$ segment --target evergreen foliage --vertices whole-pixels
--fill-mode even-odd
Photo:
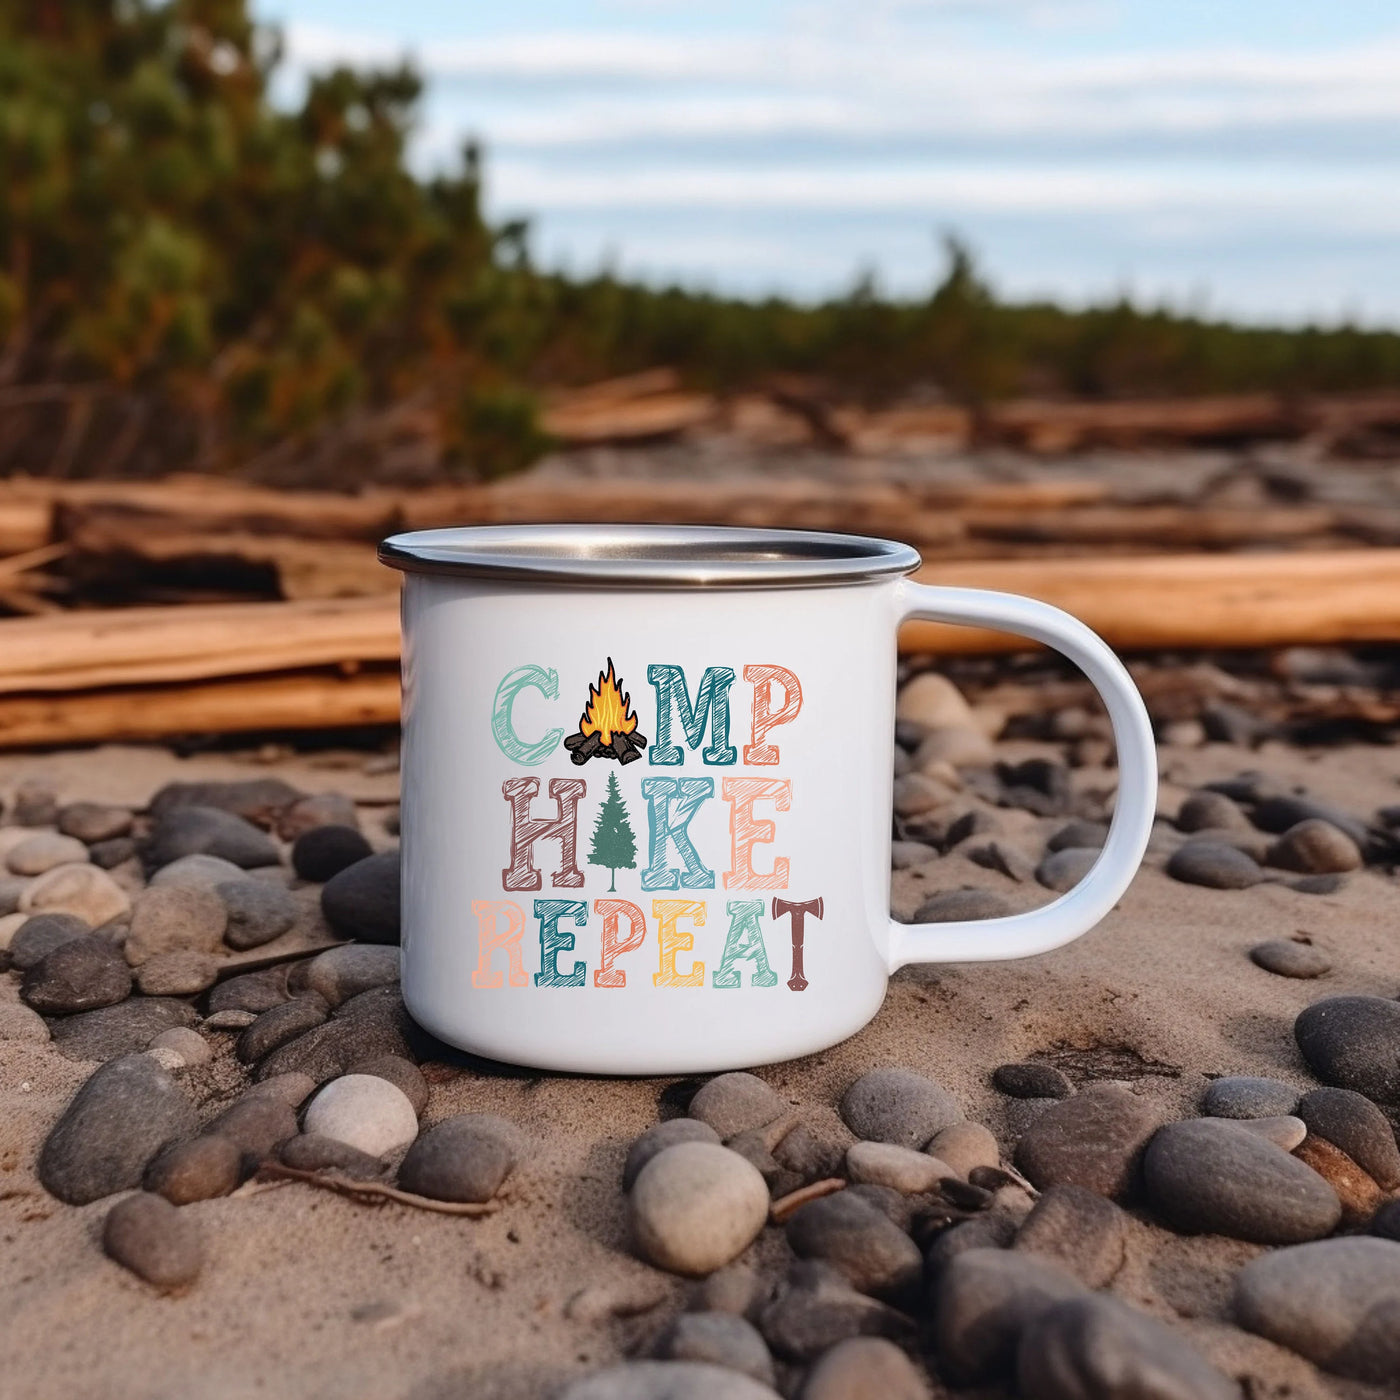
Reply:
[[[599,812],[593,835],[589,863],[609,868],[612,875],[609,892],[614,892],[617,869],[634,869],[636,852],[635,838],[615,772],[610,772],[604,800]]]

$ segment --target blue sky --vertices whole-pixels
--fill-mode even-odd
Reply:
[[[1260,320],[1341,319],[1400,325],[1400,8],[1391,0],[745,0],[508,0],[399,0],[259,0],[258,12],[284,26],[288,41],[287,94],[306,71],[337,61],[368,63],[412,56],[430,84],[414,159],[425,169],[450,160],[468,135],[485,142],[491,214],[531,217],[537,259],[583,271],[605,263],[626,274],[748,293],[824,294],[844,289],[866,268],[891,292],[921,292],[939,272],[938,235],[952,229],[971,242],[987,275],[1004,294],[1086,302],[1126,291],[1140,299]]]

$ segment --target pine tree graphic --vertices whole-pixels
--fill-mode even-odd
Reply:
[[[604,801],[598,815],[588,862],[609,868],[612,875],[609,892],[615,892],[616,871],[621,868],[634,870],[636,850],[635,839],[615,773],[610,773]]]

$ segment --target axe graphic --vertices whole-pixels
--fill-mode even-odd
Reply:
[[[771,902],[771,917],[776,920],[786,915],[791,915],[792,974],[787,984],[792,991],[806,990],[808,984],[803,971],[803,950],[805,917],[810,914],[822,920],[824,912],[824,902],[822,898],[801,902],[794,902],[774,897]]]

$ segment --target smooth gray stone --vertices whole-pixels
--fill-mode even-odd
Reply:
[[[631,1361],[619,1364],[571,1383],[559,1396],[559,1400],[779,1400],[778,1393],[770,1387],[736,1371],[692,1361]]]
[[[1001,1065],[993,1073],[993,1083],[998,1090],[1014,1098],[1037,1098],[1064,1099],[1073,1096],[1074,1087],[1066,1075],[1052,1065],[1036,1062],[1020,1062]]]
[[[1037,865],[1018,848],[1005,841],[991,841],[984,845],[968,847],[964,853],[974,863],[997,872],[1018,883],[1025,884],[1035,879]]]
[[[353,800],[343,793],[327,792],[301,798],[282,810],[277,817],[276,832],[285,841],[294,841],[309,830],[322,825],[346,826],[358,829],[358,813]]]
[[[188,1002],[172,998],[138,996],[109,1007],[55,1019],[50,1025],[54,1045],[68,1058],[77,1061],[108,1061],[146,1049],[159,1034],[174,1027],[192,1025],[197,1017]]]
[[[225,1135],[205,1134],[167,1147],[150,1162],[143,1176],[144,1189],[163,1197],[176,1206],[230,1194],[239,1184],[242,1176],[242,1153],[237,1143]]]
[[[204,1261],[203,1238],[194,1215],[180,1210],[163,1197],[143,1191],[120,1201],[109,1213],[103,1226],[103,1247],[108,1256],[162,1292],[173,1292],[187,1287],[198,1276]]]
[[[775,1377],[773,1362],[766,1343],[755,1327],[743,1318],[726,1312],[686,1312],[677,1316],[657,1341],[655,1351],[659,1359],[708,1363],[742,1373],[766,1385],[774,1385]]]
[[[1202,1113],[1207,1116],[1238,1120],[1293,1115],[1299,1098],[1299,1091],[1294,1087],[1274,1079],[1252,1076],[1227,1076],[1212,1082],[1205,1093],[1202,1103]]]
[[[797,1260],[771,1300],[761,1309],[757,1325],[774,1353],[792,1362],[806,1362],[848,1337],[879,1336],[898,1341],[913,1340],[914,1325],[906,1315],[884,1303],[855,1290],[838,1270],[818,1260]]]
[[[350,866],[372,855],[373,849],[358,828],[346,825],[318,825],[296,837],[291,852],[291,864],[297,875],[308,882],[323,883]]]
[[[133,814],[129,809],[111,805],[81,801],[66,805],[59,811],[56,822],[59,833],[77,838],[89,846],[127,836],[133,824]]]
[[[804,1380],[799,1400],[929,1400],[930,1393],[927,1381],[903,1350],[884,1338],[857,1337],[840,1342],[822,1355]]]
[[[1294,1035],[1302,1055],[1317,1076],[1326,1083],[1356,1091],[1380,1104],[1400,1104],[1400,1002],[1372,996],[1333,996],[1310,1005],[1294,1021]]]
[[[1276,975],[1298,979],[1312,979],[1326,974],[1332,967],[1331,959],[1315,946],[1288,939],[1278,939],[1264,942],[1251,948],[1249,956],[1257,966]]]
[[[1364,848],[1369,841],[1369,833],[1364,823],[1342,810],[1309,797],[1292,795],[1271,795],[1265,797],[1254,806],[1251,816],[1254,825],[1260,830],[1274,834],[1283,834],[1300,823],[1309,820],[1320,820],[1334,826],[1351,838],[1357,846]]]
[[[58,946],[89,934],[91,930],[86,922],[74,915],[60,912],[38,914],[30,917],[14,932],[9,947],[11,965],[21,971],[27,971]]]
[[[184,885],[213,890],[223,883],[241,880],[246,877],[242,868],[230,861],[209,854],[194,854],[181,857],[155,871],[149,878],[148,888],[157,888],[175,885]]]
[[[1053,1260],[1090,1288],[1106,1287],[1123,1264],[1127,1237],[1127,1218],[1123,1211],[1104,1197],[1077,1185],[1055,1185],[1045,1191],[1022,1223],[1013,1247]]]
[[[1226,1119],[1204,1118],[1168,1124],[1157,1132],[1143,1158],[1147,1203],[1173,1227],[1185,1233],[1214,1233],[1262,1244],[1294,1244],[1328,1235],[1341,1220],[1341,1203],[1332,1187],[1315,1171],[1264,1137]]]
[[[1057,1102],[1040,1112],[1023,1133],[1016,1149],[1016,1165],[1036,1187],[1043,1190],[1057,1184],[1076,1184],[1116,1200],[1129,1199],[1136,1191],[1142,1154],[1160,1119],[1149,1103],[1124,1089],[1105,1084],[1089,1088],[1071,1098]]]
[[[1384,1114],[1366,1097],[1352,1090],[1326,1087],[1310,1091],[1300,1099],[1294,1111],[1312,1133],[1340,1149],[1387,1191],[1400,1188],[1400,1152],[1393,1129]]]
[[[274,1156],[279,1145],[298,1133],[297,1114],[289,1105],[267,1096],[243,1097],[221,1113],[207,1125],[206,1132],[227,1137],[239,1147],[244,1157],[245,1165],[251,1168]]]
[[[306,967],[304,976],[306,988],[324,998],[328,1006],[333,1008],[364,992],[377,988],[397,984],[400,979],[400,950],[394,945],[377,945],[349,944],[327,950],[313,958]]]
[[[879,1209],[847,1189],[806,1203],[793,1214],[784,1227],[789,1245],[798,1257],[823,1260],[839,1270],[857,1290],[892,1300],[911,1297],[921,1280],[923,1259],[913,1241]]]
[[[1081,820],[1074,820],[1062,827],[1050,836],[1046,844],[1047,851],[1054,853],[1069,849],[1083,849],[1100,850],[1107,840],[1108,828],[1104,823]]]
[[[926,1077],[908,1069],[893,1067],[871,1070],[852,1083],[843,1096],[840,1108],[842,1118],[859,1139],[884,1142],[922,1149],[938,1131],[963,1119],[963,1113],[950,1093]]]
[[[656,1155],[667,1148],[682,1142],[701,1141],[717,1144],[721,1142],[719,1134],[708,1124],[689,1117],[682,1117],[661,1122],[646,1131],[634,1141],[628,1153],[623,1167],[622,1188],[624,1192],[629,1191],[643,1167]]]
[[[974,1250],[1011,1248],[1021,1223],[1017,1217],[1006,1211],[993,1209],[981,1213],[941,1231],[927,1248],[925,1260],[925,1272],[930,1283],[935,1283],[948,1264],[959,1255]]]
[[[370,856],[344,869],[325,883],[321,892],[322,911],[333,929],[343,937],[379,944],[398,944],[400,937],[400,893],[401,879],[399,853],[396,849]]]
[[[1251,826],[1248,818],[1236,802],[1222,793],[1205,790],[1198,790],[1188,795],[1181,805],[1175,824],[1179,830],[1190,833],[1202,830],[1229,830],[1248,831]]]
[[[20,995],[29,1006],[45,1015],[66,1015],[112,1006],[126,999],[132,990],[132,973],[118,950],[104,938],[85,935],[60,943],[31,966],[21,980]]]
[[[39,1155],[38,1177],[49,1192],[69,1204],[82,1205],[120,1190],[138,1187],[149,1161],[166,1145],[194,1133],[197,1123],[194,1110],[174,1079],[150,1055],[125,1055],[99,1068],[74,1096],[47,1137]]]
[[[321,1025],[327,1020],[330,1011],[323,998],[313,993],[308,994],[275,1006],[264,1012],[240,1035],[236,1048],[237,1057],[245,1064],[255,1063],[279,1048]]]
[[[143,845],[142,854],[148,869],[156,870],[184,856],[195,854],[212,855],[245,869],[278,864],[279,854],[277,846],[262,830],[233,813],[210,806],[179,805],[172,808],[159,818]]]
[[[194,806],[219,809],[265,828],[270,827],[281,812],[305,795],[280,778],[265,777],[233,781],[172,782],[162,787],[152,798],[149,809],[153,818],[160,819],[177,808]]]
[[[1166,873],[1177,881],[1219,890],[1243,890],[1258,884],[1263,878],[1263,871],[1251,857],[1235,847],[1218,842],[1192,839],[1175,851],[1167,862]]]
[[[255,1074],[259,1080],[294,1072],[308,1075],[318,1083],[345,1073],[358,1060],[386,1054],[415,1059],[412,1047],[423,1042],[423,1036],[405,1012],[398,986],[379,988],[352,998],[333,1011],[331,1019],[275,1049],[257,1064]]]
[[[312,1171],[333,1170],[357,1180],[371,1180],[383,1175],[385,1168],[384,1162],[348,1144],[316,1134],[302,1133],[287,1139],[280,1145],[279,1158],[284,1164],[299,1170]]]
[[[1098,859],[1100,852],[1099,848],[1066,847],[1047,855],[1036,869],[1036,879],[1042,886],[1056,892],[1067,892],[1082,882]]]
[[[745,1072],[729,1072],[711,1078],[695,1093],[688,1107],[688,1116],[708,1124],[724,1139],[768,1124],[788,1112],[789,1105],[761,1078]]]
[[[966,1384],[989,1380],[1015,1367],[1017,1347],[1024,1329],[1058,1302],[1086,1294],[1083,1284],[1051,1262],[1025,1252],[989,1249],[963,1252],[947,1263],[935,1286],[934,1323],[935,1351],[941,1365],[955,1383]]]
[[[373,1076],[382,1079],[398,1088],[409,1101],[416,1115],[421,1117],[428,1104],[430,1092],[428,1082],[417,1065],[403,1057],[391,1055],[377,1055],[352,1064],[347,1071],[348,1074]]]
[[[496,1115],[469,1113],[446,1119],[421,1134],[409,1149],[400,1166],[398,1181],[402,1189],[440,1201],[485,1202],[494,1197],[517,1163],[519,1134],[514,1124]]]
[[[255,879],[239,879],[216,884],[215,892],[227,908],[227,923],[223,936],[224,942],[230,947],[240,951],[263,945],[289,930],[296,921],[299,911],[298,903],[288,890],[265,880]]]
[[[1018,1378],[1022,1400],[1240,1400],[1239,1386],[1208,1363],[1194,1348],[1163,1324],[1108,1297],[1094,1295],[1064,1301],[1038,1316],[1023,1332],[1018,1350]]]
[[[937,892],[928,897],[916,912],[914,922],[951,922],[1000,918],[1015,913],[1013,906],[1002,896],[992,891],[977,889],[960,889]]]
[[[1246,1265],[1236,1278],[1232,1310],[1239,1325],[1299,1354],[1329,1372],[1382,1384],[1393,1382],[1400,1373],[1400,1242],[1373,1237],[1351,1237],[1320,1241],[1263,1254]]]
[[[139,852],[138,844],[134,838],[126,836],[94,843],[89,849],[89,861],[103,870],[109,871],[136,857]]]
[[[286,965],[279,965],[256,972],[239,975],[220,982],[210,991],[207,1001],[208,1012],[212,1014],[220,1011],[239,1010],[260,1013],[291,999],[286,988],[287,970]]]

